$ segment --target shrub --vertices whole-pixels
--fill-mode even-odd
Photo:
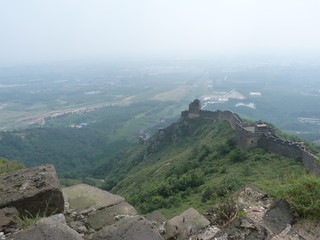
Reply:
[[[44,217],[45,216],[41,216],[40,213],[37,213],[34,217],[30,212],[26,211],[26,214],[24,216],[20,217],[20,220],[24,227],[28,227],[37,223],[40,219]]]
[[[286,183],[279,187],[277,191],[277,195],[281,198],[286,200],[290,205],[295,214],[302,218],[307,218],[320,219],[320,179],[313,175],[304,173],[300,176],[291,176],[288,178]]]
[[[209,187],[206,187],[204,191],[202,192],[201,199],[202,202],[206,202],[207,200],[211,199],[211,198],[213,194],[212,188],[211,190]]]
[[[238,177],[234,176],[226,176],[217,184],[215,185],[214,190],[218,197],[224,197],[233,192],[244,186],[244,183]]]
[[[229,154],[230,160],[235,163],[237,162],[241,162],[245,160],[246,158],[246,153],[238,148],[236,149]]]
[[[7,159],[3,158],[0,157],[0,174],[8,173],[24,168],[23,164],[19,163],[18,163],[15,161],[8,161]]]
[[[234,198],[227,198],[226,200],[221,203],[217,205],[215,211],[216,217],[215,224],[222,226],[227,224],[231,222],[233,220],[238,217],[241,217],[243,214],[243,212],[239,210],[238,206]]]

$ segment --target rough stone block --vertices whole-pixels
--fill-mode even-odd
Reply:
[[[42,219],[37,223],[14,235],[8,240],[28,240],[26,239],[43,240],[83,240],[82,236],[75,231],[59,220],[60,217],[56,218],[55,218],[49,217],[51,218],[46,218]]]
[[[171,219],[167,222],[165,226],[166,228],[168,237],[171,237],[178,236],[178,239],[184,239],[192,235],[196,232],[209,225],[210,223],[206,218],[197,212],[194,208],[190,208],[182,213],[182,214]]]
[[[287,202],[283,200],[279,200],[274,203],[266,213],[263,219],[265,220],[268,227],[270,229],[274,232],[272,233],[278,234],[284,230],[288,224],[292,224],[294,220],[294,217],[292,212],[291,211],[290,206]]]
[[[159,223],[163,223],[167,221],[167,219],[159,212],[155,212],[151,214],[146,217],[146,219],[147,219],[152,222],[153,221]]]
[[[112,206],[120,203],[126,201],[123,197],[116,195],[110,193],[92,186],[84,184],[79,184],[69,187],[63,188],[63,191],[67,198],[69,202],[69,206],[71,209],[75,209],[79,212],[91,208],[99,209]]]
[[[114,224],[105,227],[100,231],[93,235],[92,240],[148,240],[161,240],[163,239],[159,233],[159,232],[152,228],[152,226],[150,222],[144,218],[140,216],[135,216],[131,217],[127,217],[123,218]]]
[[[87,220],[88,218],[88,223],[91,225],[94,230],[99,230],[103,228],[105,226],[110,225],[116,222],[116,215],[134,216],[138,214],[136,210],[129,204],[126,202],[122,202],[122,203],[109,207],[101,209],[96,212],[92,214],[88,215]]]
[[[22,228],[22,224],[19,218],[19,212],[14,208],[2,208],[4,209],[0,209],[0,232],[8,233],[18,229],[20,229]]]
[[[0,175],[0,191],[1,195],[0,202],[0,208],[11,206],[16,208],[19,212],[19,213],[24,215],[27,213],[34,216],[39,213],[48,215],[55,213],[63,212],[64,208],[64,201],[63,196],[54,166],[52,165],[45,165],[32,168],[19,170],[11,173]]]
[[[233,221],[224,229],[216,235],[214,239],[219,240],[270,240],[271,238],[270,232],[267,229],[260,225],[254,222],[250,219],[245,217],[241,217]]]

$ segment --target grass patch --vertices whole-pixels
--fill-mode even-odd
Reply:
[[[274,197],[283,199],[287,201],[290,205],[296,216],[303,218],[320,219],[320,178],[310,174],[304,173],[300,175],[294,174],[286,178],[280,186],[275,188],[273,193]]]
[[[37,223],[41,218],[45,217],[45,216],[39,213],[37,213],[34,217],[30,212],[26,211],[25,212],[26,214],[20,217],[20,220],[24,227],[28,227]]]

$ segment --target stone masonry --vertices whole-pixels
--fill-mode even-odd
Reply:
[[[320,176],[320,164],[317,163],[318,157],[308,151],[307,147],[302,143],[285,140],[275,135],[275,130],[269,125],[262,123],[247,123],[243,121],[239,115],[230,111],[211,111],[201,110],[201,105],[200,100],[197,99],[189,104],[189,110],[183,111],[181,113],[181,118],[199,118],[215,120],[225,120],[229,122],[231,126],[236,132],[237,145],[243,149],[248,149],[259,146],[263,147],[271,152],[280,154],[286,156],[286,157],[297,158],[302,161],[306,169],[318,176]]]

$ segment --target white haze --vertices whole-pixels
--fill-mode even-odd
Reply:
[[[11,64],[71,60],[98,59],[161,58],[179,57],[184,58],[209,58],[218,56],[265,55],[280,55],[315,56],[320,54],[320,0],[314,0],[303,1],[299,0],[0,0],[0,64]]]

